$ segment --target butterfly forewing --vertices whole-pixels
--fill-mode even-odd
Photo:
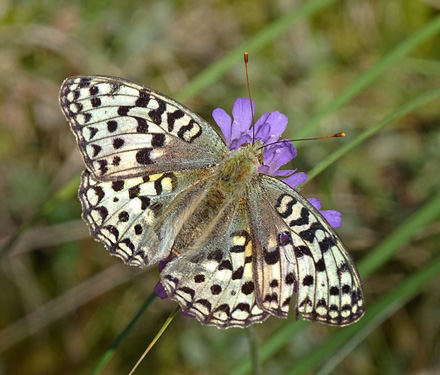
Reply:
[[[60,101],[61,107],[75,135],[86,165],[95,178],[105,181],[142,176],[146,174],[170,172],[184,170],[199,169],[217,164],[220,160],[227,147],[213,128],[205,121],[182,105],[170,98],[151,89],[120,78],[101,76],[70,77],[64,81],[60,91]]]
[[[295,277],[298,283],[297,308],[299,312],[306,319],[341,326],[350,324],[360,319],[364,312],[363,294],[359,275],[352,260],[331,227],[317,210],[303,197],[297,192],[282,182],[269,176],[261,175],[260,185],[271,209],[275,209],[290,230],[289,234],[294,248],[291,261],[296,262],[297,273]]]

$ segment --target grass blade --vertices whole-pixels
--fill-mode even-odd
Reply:
[[[192,79],[191,81],[176,97],[179,101],[184,101],[197,94],[206,87],[220,78],[230,69],[242,60],[244,51],[254,52],[259,50],[272,41],[281,33],[296,23],[301,21],[322,10],[326,7],[337,1],[335,0],[316,0],[306,2],[301,5],[293,8],[292,11],[274,21],[250,39],[240,45],[204,71]]]
[[[412,50],[423,42],[434,36],[440,32],[440,16],[439,15],[424,27],[406,39],[390,52],[379,60],[369,69],[350,85],[323,109],[313,117],[310,122],[299,129],[295,137],[300,138],[306,137],[309,134],[315,132],[321,121],[328,116],[347,103],[376,79],[382,73],[388,68],[393,66],[403,57]]]
[[[149,345],[130,372],[129,375],[132,375],[142,361],[151,349],[159,339],[165,331],[179,311],[180,311],[180,307],[178,305],[172,312],[159,331]]]
[[[94,369],[93,368],[92,374],[95,375],[100,374],[103,369],[113,356],[115,352],[119,345],[133,328],[137,322],[144,313],[155,299],[156,297],[155,293],[151,293],[150,295],[144,302],[141,306],[138,311],[126,327],[118,336],[113,342],[108,349],[101,358]]]
[[[323,171],[332,164],[360,145],[379,131],[394,121],[413,111],[419,107],[438,97],[440,94],[440,88],[437,88],[418,96],[387,116],[377,124],[372,127],[365,130],[353,140],[348,143],[334,152],[314,167],[311,171],[307,173],[308,177],[307,183]]]

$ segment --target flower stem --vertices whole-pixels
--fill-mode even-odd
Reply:
[[[132,375],[153,346],[154,346],[161,336],[165,331],[176,315],[180,310],[180,306],[177,306],[172,312],[155,337],[148,346],[147,348],[141,356],[128,375]]]
[[[257,375],[261,375],[263,374],[260,360],[258,350],[259,349],[258,340],[255,328],[256,327],[252,326],[248,328],[247,327],[246,332],[249,344],[250,352],[252,367],[252,374]]]

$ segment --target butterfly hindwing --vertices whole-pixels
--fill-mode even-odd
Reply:
[[[296,263],[296,273],[295,278],[298,282],[297,301],[298,312],[306,319],[339,326],[348,325],[360,319],[364,313],[363,294],[360,279],[354,264],[341,242],[331,227],[322,216],[304,197],[284,183],[270,176],[261,175],[261,187],[268,203],[279,215],[290,230],[288,242],[292,242],[294,250],[291,261]]]
[[[170,262],[161,273],[161,281],[170,297],[178,302],[184,310],[193,315],[203,324],[214,325],[220,328],[239,327],[245,327],[251,324],[263,321],[270,315],[259,307],[256,300],[253,268],[252,243],[246,202],[243,198],[240,202],[232,202],[223,209],[198,241],[190,248]]]
[[[60,103],[64,114],[69,122],[88,170],[99,180],[106,181],[143,176],[147,174],[162,173],[192,169],[201,169],[218,163],[227,147],[213,128],[204,120],[176,101],[151,89],[120,78],[104,76],[79,76],[66,79],[60,90]]]

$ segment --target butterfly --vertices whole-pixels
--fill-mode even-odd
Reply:
[[[297,293],[295,314],[309,320],[341,327],[356,322],[365,313],[361,282],[354,264],[339,238],[321,213],[296,190],[277,178],[262,172],[265,146],[258,138],[230,148],[210,124],[178,102],[150,88],[119,78],[104,76],[78,76],[65,79],[60,90],[60,105],[75,137],[86,167],[82,174],[79,195],[84,219],[93,237],[104,244],[110,253],[132,266],[147,267],[164,259],[169,260],[159,276],[168,296],[179,303],[182,309],[202,323],[220,328],[245,327],[265,320],[269,315],[287,318],[292,294]]]

